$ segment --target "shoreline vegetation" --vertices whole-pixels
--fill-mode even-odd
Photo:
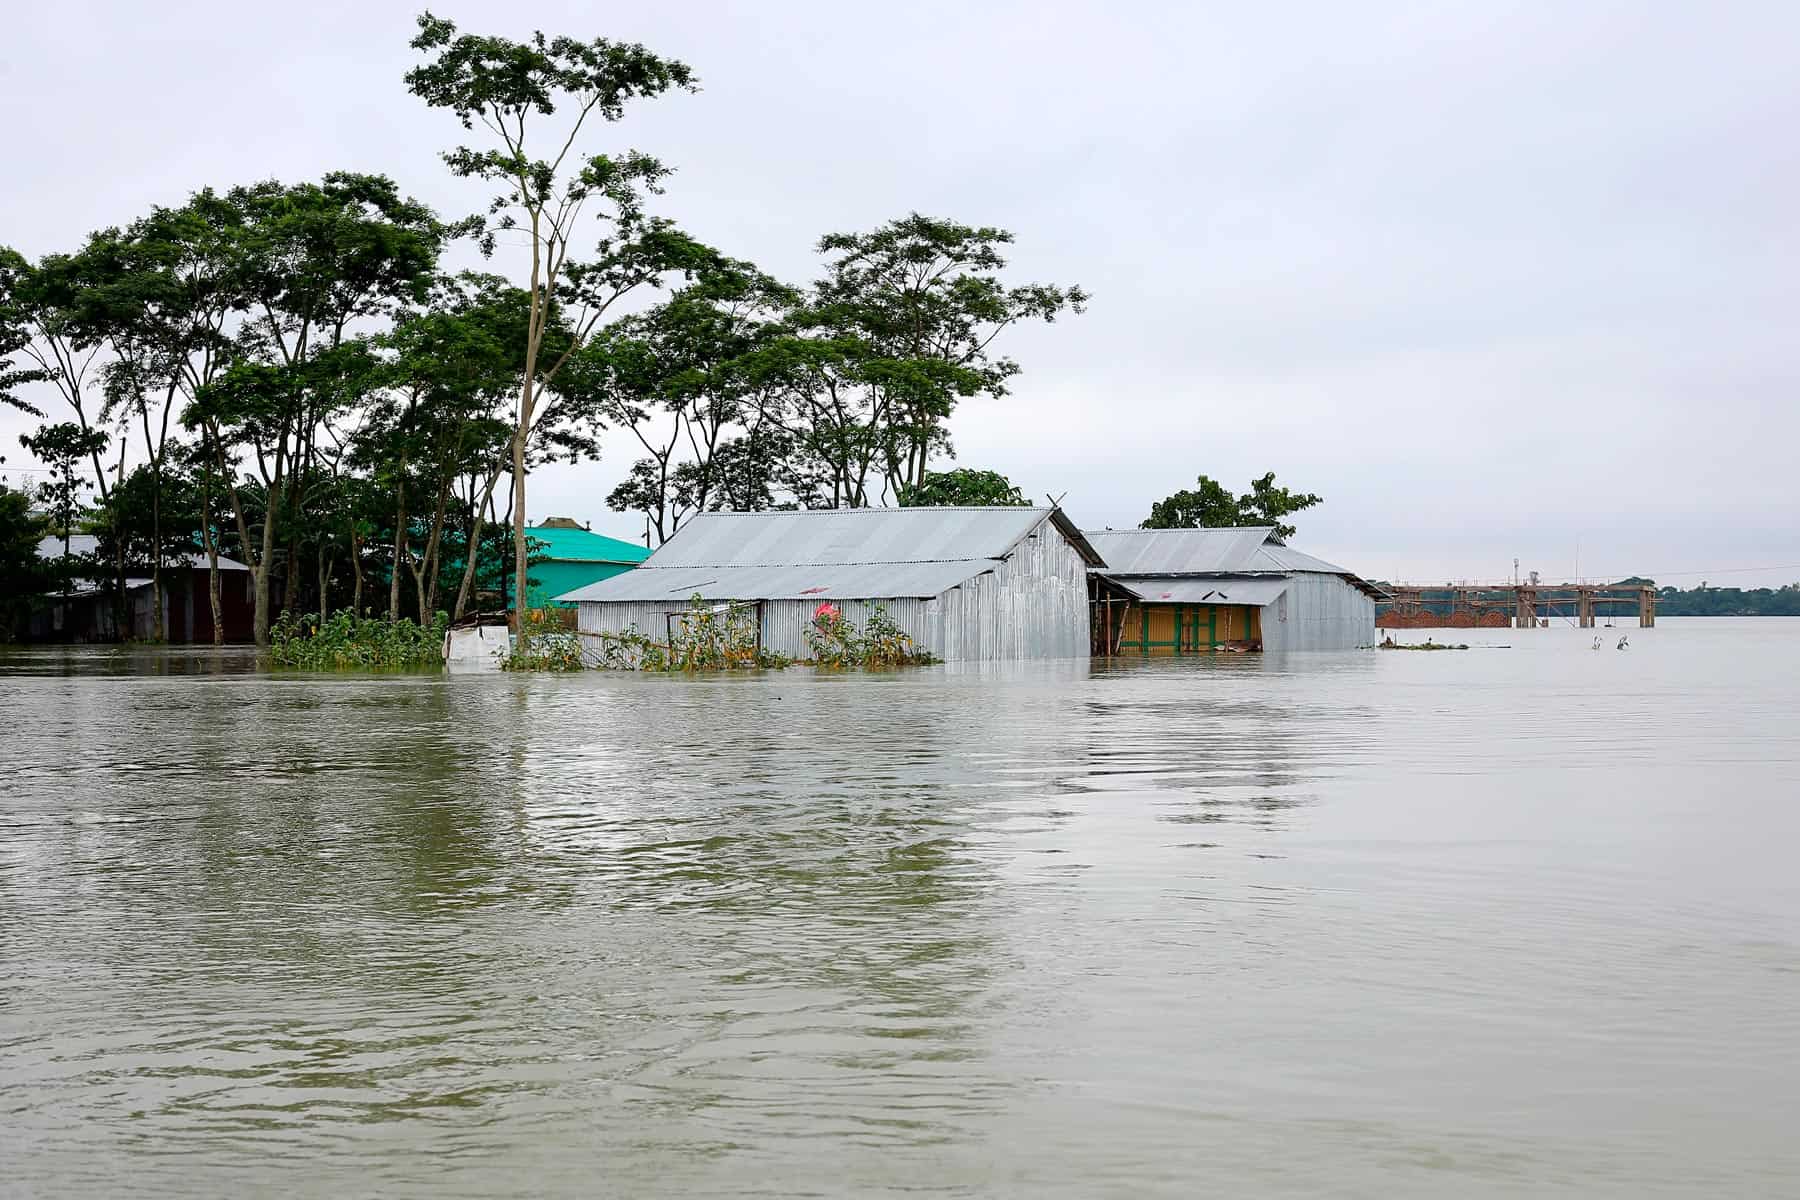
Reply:
[[[797,660],[762,647],[755,607],[740,603],[710,604],[695,595],[687,609],[672,620],[668,637],[661,641],[632,628],[616,633],[585,633],[567,628],[552,610],[530,609],[509,653],[500,660],[502,670],[563,673],[596,670],[698,674],[744,670],[778,670],[799,664],[830,671],[867,670],[879,671],[932,664],[937,660],[876,605],[865,626],[859,627],[830,602],[819,604],[804,634],[812,657]],[[268,660],[275,666],[310,671],[444,668],[451,617],[440,611],[430,623],[365,616],[344,609],[329,616],[282,614],[272,626]]]

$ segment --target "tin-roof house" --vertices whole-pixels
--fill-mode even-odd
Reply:
[[[877,605],[923,649],[946,661],[1079,657],[1089,654],[1089,569],[1101,565],[1101,557],[1060,509],[1012,507],[940,507],[698,514],[635,570],[569,592],[559,599],[576,604],[583,633],[636,631],[659,639],[695,596],[709,602],[738,601],[756,608],[764,648],[796,658],[809,655],[803,634],[821,603],[829,601],[861,627]]]
[[[1145,655],[1202,652],[1214,649],[1341,650],[1375,644],[1374,603],[1383,593],[1352,572],[1276,542],[1271,527],[1201,529],[1088,531],[1087,537],[1107,562],[1094,572],[1106,585],[1097,589],[1096,639],[1108,652]]]

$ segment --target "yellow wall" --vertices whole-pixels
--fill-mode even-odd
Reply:
[[[1210,650],[1212,644],[1254,642],[1260,637],[1259,609],[1238,605],[1183,605],[1154,604],[1119,606],[1117,619],[1122,621],[1123,638],[1118,641],[1120,654],[1146,654],[1154,657],[1175,655],[1178,651],[1175,645],[1177,620],[1181,627],[1180,653],[1198,653]],[[1149,616],[1147,639],[1145,629],[1145,613]],[[1120,626],[1114,626],[1114,637],[1118,638]]]

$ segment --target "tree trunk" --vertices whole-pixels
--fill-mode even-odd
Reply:
[[[397,504],[392,566],[390,577],[388,621],[398,620],[399,610],[401,573],[406,564],[407,526],[406,491],[404,476],[406,461],[403,455],[400,461],[401,478],[397,486]]]
[[[299,608],[300,562],[298,533],[296,532],[290,539],[284,564],[284,593],[282,607],[283,613],[297,613]],[[289,513],[296,518],[295,528],[298,529],[297,513]]]
[[[522,402],[520,427],[514,439],[513,457],[514,605],[518,626],[521,630],[528,607],[528,559],[526,529],[526,489],[525,466],[526,432],[529,416],[530,390],[528,382]]]
[[[218,646],[223,644],[221,581],[218,563],[217,543],[212,533],[213,508],[209,474],[203,474],[201,535],[209,566],[208,590],[212,619],[213,645]]]
[[[435,505],[432,524],[422,564],[422,578],[428,581],[420,598],[420,624],[427,623],[428,615],[435,615],[439,598],[441,572],[438,562],[449,497],[453,481],[447,475],[442,481]]]
[[[281,489],[278,474],[277,481],[269,485],[259,563],[253,565],[255,601],[254,605],[253,632],[255,643],[265,649],[270,645],[271,605],[271,587],[270,568],[275,545],[275,514],[279,506]]]
[[[352,611],[358,615],[362,616],[362,602],[364,587],[364,574],[362,566],[362,541],[360,536],[352,527],[351,536],[351,561],[354,579]]]
[[[476,504],[471,522],[471,529],[465,553],[465,567],[452,618],[453,622],[460,621],[465,613],[477,577],[481,534],[484,527],[486,514],[492,511],[492,499],[501,471],[497,468],[488,480],[481,500]]]
[[[321,547],[318,558],[319,612],[321,625],[329,618],[329,591],[332,575],[332,557]]]

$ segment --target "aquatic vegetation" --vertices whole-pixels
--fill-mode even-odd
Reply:
[[[284,611],[271,627],[269,657],[275,665],[313,670],[383,667],[413,668],[442,666],[443,646],[449,622],[448,613],[438,612],[431,623],[423,625],[406,618],[394,620],[362,616],[351,610],[340,610],[322,621],[316,614],[297,615]]]

